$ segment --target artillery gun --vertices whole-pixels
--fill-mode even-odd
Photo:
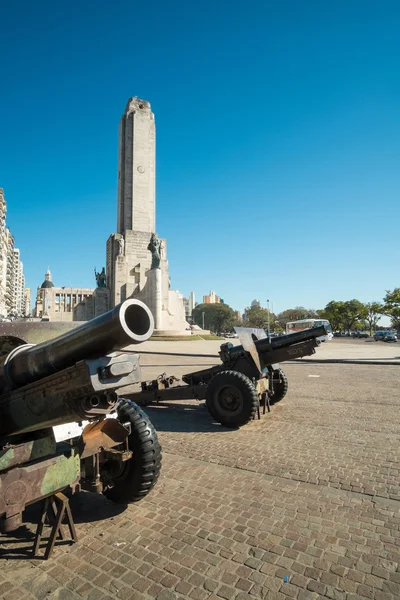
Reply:
[[[182,399],[205,399],[207,407],[212,417],[218,422],[228,427],[240,427],[254,418],[256,414],[260,415],[260,406],[270,409],[270,405],[275,404],[284,398],[288,389],[288,379],[278,363],[314,354],[320,343],[317,338],[324,336],[328,333],[323,325],[314,328],[270,339],[255,335],[252,331],[245,328],[236,328],[242,345],[234,346],[229,342],[221,345],[219,353],[221,364],[210,368],[186,374],[181,378],[186,385],[176,385],[177,379],[164,373],[155,380],[142,383],[142,391],[132,396],[139,405],[147,405],[154,402]]]
[[[154,328],[153,315],[141,301],[129,299],[106,313],[55,338],[36,345],[27,343],[21,336],[7,335],[0,337],[0,522],[3,533],[12,531],[21,524],[23,511],[27,505],[66,489],[83,489],[105,494],[110,499],[123,504],[137,501],[146,496],[157,480],[161,465],[161,450],[156,433],[149,419],[136,404],[117,395],[116,390],[140,382],[141,377],[138,354],[116,352],[128,345],[141,343],[150,337]],[[54,435],[59,426],[76,422],[76,437]],[[17,324],[7,324],[8,333],[18,332]]]

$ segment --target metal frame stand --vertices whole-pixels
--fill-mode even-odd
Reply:
[[[261,417],[260,410],[261,406],[263,409],[263,413],[261,414],[265,415],[267,409],[268,413],[271,411],[270,404],[270,400],[269,396],[267,392],[263,392],[263,393],[259,395],[259,403],[257,409],[257,416],[260,421]],[[255,415],[254,418],[255,420]]]
[[[33,558],[37,557],[40,545],[44,525],[47,517],[51,527],[50,535],[45,550],[44,559],[47,560],[52,554],[57,536],[62,540],[66,540],[62,525],[63,517],[66,516],[66,523],[68,526],[72,542],[73,543],[77,542],[77,536],[68,497],[60,492],[48,497],[44,500],[40,519],[37,527],[34,544],[32,552]]]

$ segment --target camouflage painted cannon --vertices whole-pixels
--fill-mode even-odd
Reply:
[[[151,336],[154,326],[152,314],[144,304],[136,300],[127,300],[110,311],[55,338],[38,344],[28,344],[21,334],[21,323],[2,324],[0,342],[0,512],[2,531],[10,531],[19,526],[25,506],[69,487],[103,493],[112,500],[125,504],[139,500],[146,495],[157,481],[161,464],[161,450],[154,428],[146,415],[132,402],[119,398],[116,392],[119,388],[140,382],[141,377],[138,354],[115,352],[128,345],[141,343]],[[77,436],[71,438],[67,435],[55,436],[56,426],[75,423]]]
[[[154,402],[183,399],[205,399],[207,407],[212,417],[218,422],[228,427],[240,427],[260,413],[260,406],[264,405],[264,410],[283,399],[288,389],[288,379],[278,363],[314,354],[320,342],[316,339],[327,334],[325,327],[321,326],[271,339],[266,338],[265,330],[254,330],[243,328],[235,328],[242,344],[234,347],[232,343],[221,344],[219,355],[222,363],[210,368],[186,374],[182,378],[185,385],[176,385],[177,378],[164,374],[155,380],[142,383],[142,391],[131,396],[140,405],[147,405]]]

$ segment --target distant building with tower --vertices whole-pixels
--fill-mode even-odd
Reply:
[[[51,269],[47,269],[43,283],[38,287],[33,315],[35,317],[53,321],[82,321],[89,320],[95,316],[95,304],[93,295],[96,290],[89,288],[55,287],[52,278]]]

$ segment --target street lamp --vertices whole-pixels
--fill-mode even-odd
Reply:
[[[204,331],[204,318],[205,312],[202,312],[202,328]]]
[[[267,323],[268,339],[269,343],[271,342],[270,329],[270,316],[269,303],[269,299],[267,299],[267,312],[268,310],[267,317]]]

